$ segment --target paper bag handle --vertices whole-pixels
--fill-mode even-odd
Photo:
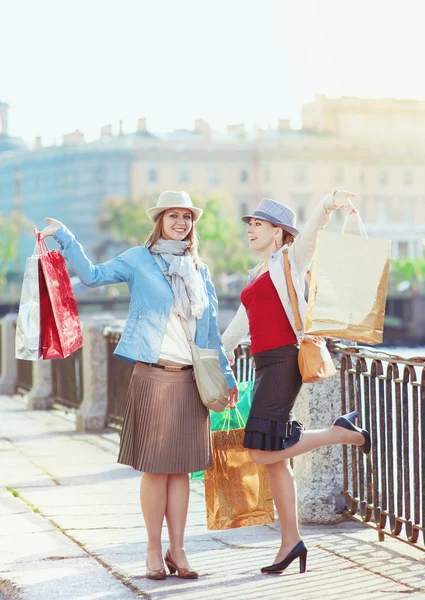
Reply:
[[[42,241],[41,239],[41,235],[38,231],[34,234],[36,238],[36,241],[32,256],[35,257],[49,252],[49,249],[44,239]]]
[[[344,223],[341,232],[343,234],[345,234],[346,228],[347,228],[348,220],[351,214],[355,214],[357,218],[361,235],[363,237],[368,237],[365,228],[358,212],[354,213],[348,213],[344,221]]]
[[[227,430],[227,433],[231,432],[230,431],[231,414],[231,410],[233,410],[234,410],[237,418],[237,423],[239,428],[244,428],[246,424],[237,406],[236,406],[232,409],[229,406],[227,409],[224,418],[221,431]]]

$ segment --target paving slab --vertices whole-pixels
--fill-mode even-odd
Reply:
[[[309,550],[306,574],[299,574],[297,560],[281,576],[263,576],[258,569],[272,561],[280,543],[278,522],[266,526],[217,531],[207,531],[203,483],[192,480],[186,546],[192,566],[201,573],[198,581],[186,581],[169,575],[166,580],[157,582],[146,579],[144,566],[147,537],[139,505],[140,475],[131,468],[116,464],[119,436],[114,430],[98,434],[77,434],[72,415],[57,411],[27,411],[20,399],[0,396],[0,596],[13,593],[2,589],[2,580],[17,585],[21,591],[13,600],[82,600],[134,598],[192,600],[280,600],[284,598],[292,600],[341,600],[347,598],[358,600],[425,598],[425,553],[394,540],[378,543],[376,532],[352,520],[329,526],[302,526],[302,536]],[[164,550],[168,545],[164,528]]]

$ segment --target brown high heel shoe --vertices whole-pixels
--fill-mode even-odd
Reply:
[[[151,570],[146,559],[146,578],[153,580],[162,580],[166,579],[166,572],[164,568],[159,569],[155,570]]]
[[[198,579],[198,573],[190,570],[186,568],[181,568],[176,565],[173,560],[170,553],[169,548],[164,556],[164,561],[168,568],[171,574],[177,573],[177,577],[185,579]]]

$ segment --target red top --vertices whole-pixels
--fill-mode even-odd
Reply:
[[[244,288],[241,294],[241,299],[242,303],[247,310],[251,340],[251,351],[253,355],[266,350],[269,350],[283,346],[297,343],[297,338],[289,321],[278,294],[268,271],[267,271]]]

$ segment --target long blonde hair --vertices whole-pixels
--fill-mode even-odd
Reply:
[[[190,231],[188,235],[184,240],[189,242],[188,249],[189,250],[195,265],[198,270],[201,263],[198,251],[199,239],[195,229],[195,224],[192,220],[192,226]],[[154,223],[154,227],[148,238],[145,243],[145,247],[149,248],[156,244],[162,236],[163,222],[165,211],[163,211],[158,217]]]

